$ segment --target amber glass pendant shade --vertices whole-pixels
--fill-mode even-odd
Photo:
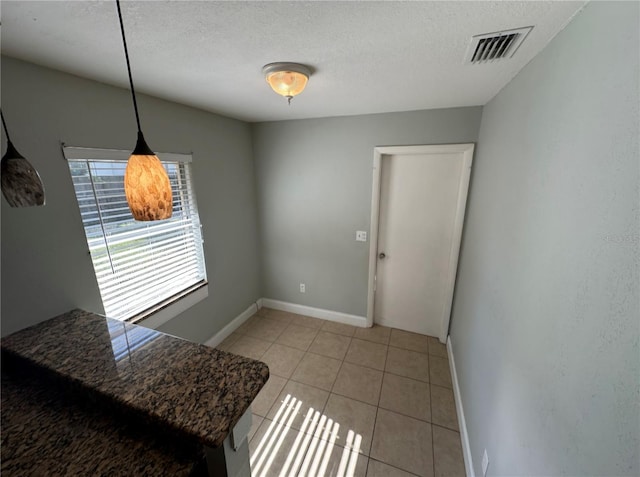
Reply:
[[[159,159],[148,147],[140,132],[137,145],[129,159],[126,168],[124,182],[126,199],[134,219],[140,221],[151,221],[169,219],[172,215],[172,191],[169,179],[166,171]]]
[[[3,195],[11,207],[19,207],[42,206],[45,202],[44,186],[36,169],[16,150],[9,137],[3,114],[2,121],[7,139],[7,149],[1,160],[1,178],[0,182]]]

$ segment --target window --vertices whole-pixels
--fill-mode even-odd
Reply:
[[[64,152],[67,159],[106,315],[119,320],[139,320],[207,283],[201,229],[192,183],[190,155],[174,154],[157,154],[168,173],[173,192],[173,215],[168,221],[140,222],[134,220],[129,210],[124,193],[124,172],[130,152],[71,147],[64,146]]]

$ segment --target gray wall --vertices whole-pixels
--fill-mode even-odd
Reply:
[[[370,231],[371,190],[374,146],[457,143],[473,142],[477,140],[482,107],[461,108],[291,121],[257,123],[253,125],[254,156],[256,163],[261,240],[263,296],[270,298],[362,316],[366,316],[369,242],[355,242],[355,230]],[[301,281],[307,285],[306,294],[298,292]]]
[[[2,198],[2,335],[7,334],[76,307],[102,312],[102,305],[67,164],[61,153],[60,140],[70,145],[104,148],[130,149],[134,146],[136,130],[130,95],[128,91],[65,74],[2,56],[2,105],[14,143],[19,151],[33,163],[40,173],[46,189],[46,206],[39,208],[11,209]],[[139,99],[142,125],[147,141],[155,150],[169,152],[192,152],[195,188],[205,241],[205,256],[209,281],[209,297],[163,326],[161,330],[196,341],[205,341],[260,296],[256,203],[250,129],[248,124],[187,107],[141,95]]]
[[[639,84],[639,3],[591,3],[518,76],[484,108],[476,155],[453,314],[451,335],[476,475],[481,475],[482,451],[487,448],[490,462],[488,475],[565,475],[596,476],[639,475],[640,376],[638,339],[640,323],[639,284]]]

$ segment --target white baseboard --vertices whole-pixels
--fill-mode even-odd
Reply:
[[[264,298],[260,298],[234,319],[221,330],[205,342],[204,344],[211,347],[216,347],[225,339],[261,308],[266,307],[327,320],[362,327],[366,327],[366,317],[354,315],[301,305],[286,302]]]
[[[235,318],[221,330],[205,342],[204,344],[211,347],[216,347],[240,326],[250,317],[257,312],[259,308],[257,303],[252,303],[248,308]]]
[[[312,317],[360,327],[367,327],[367,322],[366,317],[328,310],[276,300],[265,298],[260,299],[261,306],[278,310],[285,311]]]
[[[475,477],[475,475],[468,436],[460,391],[455,364],[451,339],[449,335],[447,342],[447,348],[451,373],[452,377],[454,395],[456,406],[461,437],[463,454],[467,477]]]

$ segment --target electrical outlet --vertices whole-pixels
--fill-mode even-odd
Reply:
[[[489,463],[489,459],[488,456],[487,451],[485,448],[482,460],[482,467],[483,477],[486,477],[488,467]]]
[[[304,283],[300,283],[300,293],[306,293],[306,285]]]
[[[365,231],[357,231],[356,234],[356,241],[366,242],[367,240],[367,232]]]

